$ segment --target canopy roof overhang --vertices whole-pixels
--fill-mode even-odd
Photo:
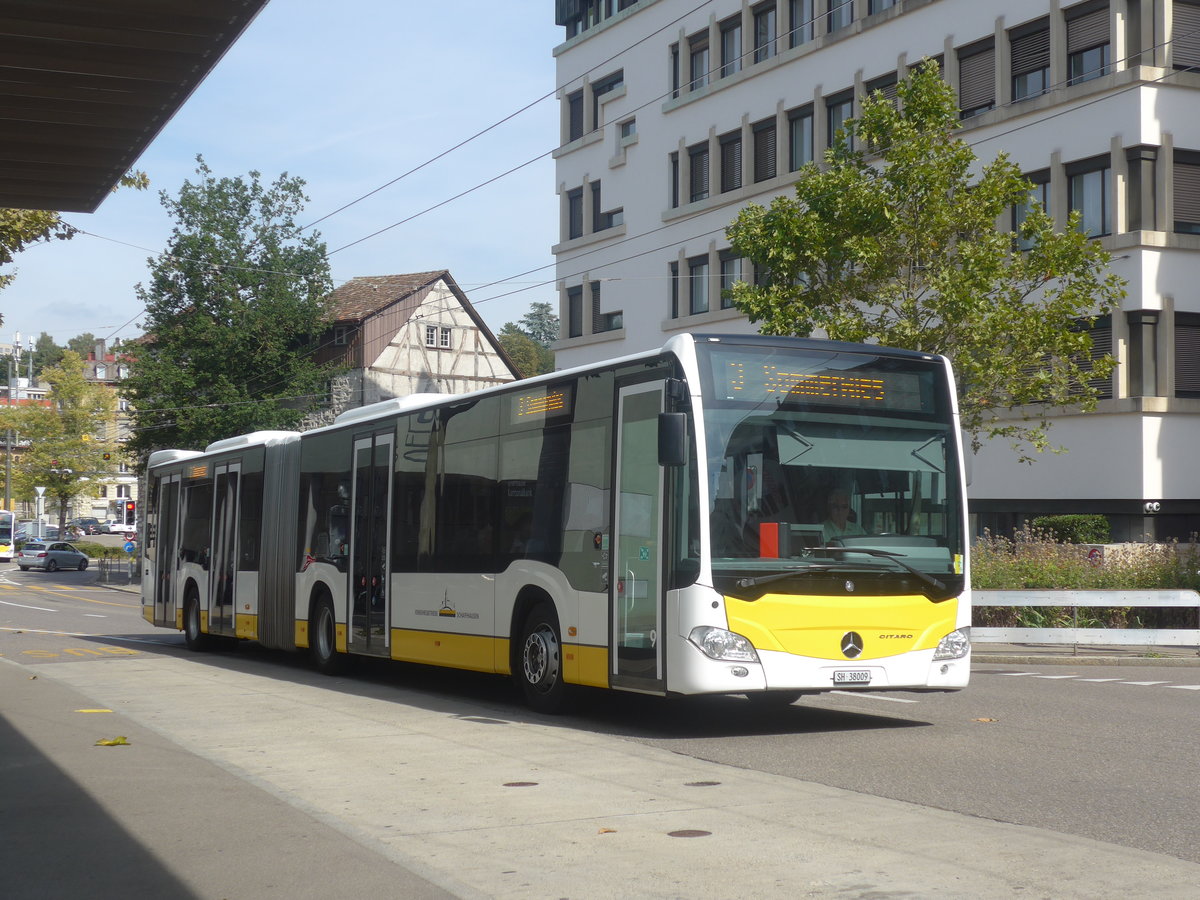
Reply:
[[[0,207],[86,212],[94,211],[268,1],[265,0],[0,0]]]

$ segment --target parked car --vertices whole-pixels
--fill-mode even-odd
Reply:
[[[60,569],[72,569],[85,570],[89,563],[89,557],[66,542],[52,541],[28,541],[16,555],[16,562],[21,570],[27,571],[31,568],[40,568],[50,572]]]
[[[137,529],[136,525],[117,522],[108,522],[108,531],[104,533],[115,534],[131,535],[136,533]]]
[[[77,527],[85,534],[94,534],[98,533],[95,529],[100,525],[100,521],[95,517],[77,517],[70,520],[67,525]]]

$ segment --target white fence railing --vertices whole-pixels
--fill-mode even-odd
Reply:
[[[1072,609],[1077,623],[1079,608],[1142,607],[1179,607],[1200,609],[1200,594],[1192,590],[1094,590],[1060,591],[1044,590],[1012,591],[973,590],[972,602],[975,607],[1056,607]],[[972,640],[978,642],[1176,646],[1196,646],[1200,651],[1200,629],[1143,629],[1091,628],[1078,626],[1053,628],[1016,628],[972,627]]]

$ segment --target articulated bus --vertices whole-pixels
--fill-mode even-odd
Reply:
[[[971,651],[963,452],[952,373],[944,357],[835,342],[751,336],[680,335],[659,350],[462,395],[414,395],[347,411],[331,425],[303,433],[260,432],[213,443],[204,452],[162,450],[149,458],[142,588],[145,619],[182,632],[195,649],[215,636],[252,639],[272,648],[308,649],[318,669],[331,672],[353,657],[376,657],[513,676],[534,709],[556,711],[574,684],[662,695],[739,694],[770,704],[829,690],[949,691],[968,684]]]
[[[0,561],[9,561],[14,558],[16,550],[15,544],[16,536],[16,514],[10,511],[0,510]]]

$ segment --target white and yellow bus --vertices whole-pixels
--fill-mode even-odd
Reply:
[[[16,514],[6,510],[0,510],[0,561],[9,561],[14,558],[16,550]]]
[[[659,350],[463,395],[415,395],[348,411],[330,425],[306,433],[261,432],[214,443],[203,452],[163,450],[149,458],[142,586],[145,619],[183,632],[194,649],[215,635],[252,639],[272,648],[308,648],[318,668],[329,672],[357,655],[512,675],[534,709],[558,710],[571,684],[657,694],[733,693],[773,703],[828,690],[947,691],[967,685],[970,665],[968,571],[962,443],[951,368],[941,356],[822,341],[748,336],[680,335]]]

